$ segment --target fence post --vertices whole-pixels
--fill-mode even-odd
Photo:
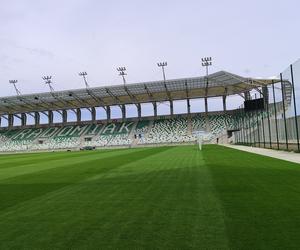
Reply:
[[[249,143],[252,147],[252,141],[251,128],[251,124],[250,115],[248,112],[248,126],[249,130],[248,128],[249,132],[248,130],[249,136]]]
[[[279,151],[279,141],[278,128],[277,113],[276,101],[275,92],[274,82],[272,80],[273,99],[274,105],[275,122],[276,137],[277,141],[277,148]]]
[[[268,126],[269,136],[269,143],[270,149],[272,149],[272,145],[271,130],[270,120],[269,105],[269,100],[266,105],[267,109],[266,107],[267,111]]]
[[[239,143],[242,143],[242,132],[240,120],[240,117],[238,117],[238,126],[240,130],[239,131]]]
[[[264,121],[264,116],[263,111],[261,111],[261,115],[262,129],[263,141],[264,149],[266,146],[265,134]]]
[[[289,149],[288,142],[287,126],[286,122],[286,118],[285,103],[285,90],[283,86],[282,72],[280,75],[281,87],[282,97],[283,111],[284,125],[285,131],[286,143],[286,147],[287,151]]]
[[[298,128],[297,111],[295,92],[294,82],[293,65],[290,65],[291,75],[292,85],[293,99],[294,107],[295,123],[296,131],[297,143],[297,147],[298,151],[300,151],[299,134]]]
[[[258,115],[258,111],[256,110],[255,114],[256,112],[256,121],[257,125],[258,139],[258,144],[260,148],[260,135],[259,122]]]
[[[246,129],[245,119],[245,115],[243,113],[243,126],[245,134],[245,144],[248,144],[248,135]]]
[[[246,135],[244,121],[244,116],[241,116],[241,120],[243,133],[243,143],[245,146],[246,142]]]
[[[253,123],[254,115],[253,117],[253,112],[251,112],[251,123],[253,127],[253,143],[255,148],[256,146],[256,134],[255,136],[256,133],[254,124],[256,123],[254,121]]]

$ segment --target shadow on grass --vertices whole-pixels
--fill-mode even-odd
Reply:
[[[78,163],[71,163],[65,166],[53,168],[19,176],[7,179],[0,182],[0,210],[8,208],[22,202],[44,195],[49,192],[55,191],[64,187],[84,180],[92,177],[98,174],[102,174],[125,165],[162,152],[169,149],[167,148],[152,148],[141,150],[138,154],[134,151],[130,151],[126,154],[108,156],[100,159],[89,159],[88,156],[86,161]],[[43,164],[40,162],[36,164]],[[76,157],[80,157],[77,154]]]

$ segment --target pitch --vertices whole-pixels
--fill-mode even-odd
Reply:
[[[68,152],[10,155],[0,155],[0,249],[6,249],[297,249],[300,243],[299,231],[300,223],[300,165],[209,144],[199,151],[197,146],[166,147],[95,151],[89,152]]]

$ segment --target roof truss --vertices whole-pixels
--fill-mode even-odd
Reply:
[[[210,97],[218,96],[239,94],[263,86],[278,82],[278,79],[261,79],[247,78],[229,73],[224,71],[219,71],[208,76],[209,83],[206,87],[206,77],[198,77],[139,83],[120,85],[111,85],[113,86],[69,90],[35,94],[29,95],[13,96],[0,98],[0,115],[12,113],[26,113],[35,112],[54,111],[67,109],[71,109],[95,107],[102,107],[127,104],[135,104],[151,102],[160,102],[174,100]]]

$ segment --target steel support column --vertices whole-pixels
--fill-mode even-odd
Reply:
[[[62,110],[62,123],[65,124],[67,123],[67,110]]]
[[[191,110],[190,99],[187,99],[187,113],[190,114],[191,112]]]
[[[81,121],[81,110],[82,109],[78,108],[77,107],[76,112],[77,123],[80,123]]]
[[[110,106],[107,106],[106,108],[107,120],[108,122],[111,118],[111,110]]]
[[[223,101],[223,110],[224,112],[227,111],[226,102],[226,95],[223,95],[222,99]]]
[[[122,117],[123,122],[126,118],[126,106],[125,105],[121,105]]]
[[[92,122],[95,122],[96,120],[96,109],[97,108],[93,107],[91,109],[91,114]]]
[[[170,100],[170,113],[172,117],[174,114],[174,109],[173,102],[174,101]]]
[[[22,113],[21,116],[21,125],[22,127],[26,126],[27,122],[27,115],[24,113]]]
[[[157,103],[155,102],[151,103],[153,104],[154,116],[156,119],[157,115]]]
[[[138,118],[141,119],[141,104],[139,103],[136,105],[137,107]]]
[[[53,123],[53,111],[48,111],[48,125],[52,125]]]
[[[40,124],[40,113],[39,112],[35,112],[34,114],[35,126],[41,125]]]
[[[13,114],[9,114],[8,117],[8,126],[9,128],[13,127],[14,123],[14,115]]]

